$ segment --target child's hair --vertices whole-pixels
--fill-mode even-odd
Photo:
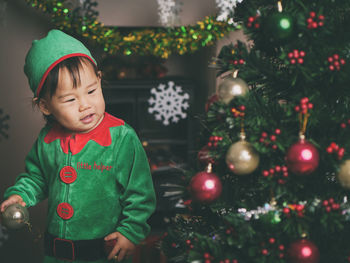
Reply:
[[[49,73],[36,100],[35,103],[37,105],[39,104],[40,100],[47,95],[50,100],[55,93],[58,85],[59,74],[60,70],[66,68],[71,76],[73,83],[73,87],[76,88],[81,82],[80,78],[80,74],[79,70],[82,68],[83,64],[87,64],[92,66],[96,76],[100,76],[97,66],[93,63],[88,58],[80,56],[72,57],[64,60],[54,67]],[[49,115],[50,116],[44,115],[45,120],[48,124],[55,121],[53,116]]]

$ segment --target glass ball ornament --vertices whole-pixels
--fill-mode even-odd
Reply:
[[[289,38],[293,35],[294,31],[294,21],[292,16],[287,13],[283,12],[279,12],[270,16],[267,21],[266,31],[268,31],[266,33],[271,36],[270,40],[274,41],[290,39]]]
[[[10,229],[18,229],[23,227],[24,226],[29,224],[29,213],[26,207],[24,207],[19,204],[11,204],[13,205],[9,205],[1,215],[1,224],[6,227]]]
[[[337,178],[342,187],[349,189],[350,189],[350,160],[345,160],[340,166],[339,173],[338,171]]]
[[[319,154],[315,146],[311,143],[301,138],[297,143],[293,144],[288,150],[286,156],[286,163],[288,170],[295,174],[300,175],[305,175],[309,174],[313,172],[317,169],[319,162]]]
[[[198,173],[194,176],[192,178],[189,185],[189,190],[194,200],[205,203],[210,203],[214,201],[221,195],[222,189],[222,184],[220,179],[216,174],[211,172],[211,164],[209,164],[210,169],[209,167],[208,171],[203,171]]]
[[[249,142],[242,140],[231,145],[226,154],[226,163],[228,167],[234,174],[241,175],[246,175],[252,173],[258,167],[260,158],[259,155],[253,146]]]
[[[291,243],[287,250],[287,254],[288,262],[291,263],[318,263],[320,259],[320,255],[319,250],[315,244],[309,240],[305,239],[301,239]]]
[[[242,79],[240,78],[236,78],[230,75],[225,78],[220,84],[218,88],[217,93],[219,100],[227,104],[234,98],[239,96],[243,96],[247,94],[249,90],[248,84]]]

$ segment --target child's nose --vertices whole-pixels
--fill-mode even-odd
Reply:
[[[90,106],[87,100],[85,99],[80,99],[80,105],[79,110],[82,111],[86,110],[86,109],[90,108]]]

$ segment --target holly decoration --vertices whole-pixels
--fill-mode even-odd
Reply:
[[[316,29],[316,28],[324,26],[324,22],[325,18],[324,15],[321,14],[317,16],[316,12],[312,11],[309,13],[309,17],[307,19],[307,28],[310,29]]]
[[[289,60],[290,58],[290,63],[293,64],[297,64],[295,63],[302,64],[304,63],[304,58],[306,54],[304,51],[300,51],[296,49],[294,50],[292,51],[294,52],[289,52],[288,55]]]
[[[335,70],[339,71],[342,68],[340,67],[346,64],[345,59],[341,58],[340,57],[338,54],[333,54],[333,55],[328,57],[327,62],[328,60],[329,65],[328,67],[330,71],[334,71]]]

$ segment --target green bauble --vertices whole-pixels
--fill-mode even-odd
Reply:
[[[13,229],[18,229],[24,226],[29,224],[29,213],[26,207],[24,207],[18,204],[13,204],[9,206],[5,209],[5,210],[1,215],[1,224],[8,228]]]
[[[274,14],[268,18],[267,23],[266,29],[267,31],[266,33],[271,36],[270,40],[275,41],[286,40],[293,36],[294,30],[294,21],[291,15],[288,14],[283,12],[279,12]]]

